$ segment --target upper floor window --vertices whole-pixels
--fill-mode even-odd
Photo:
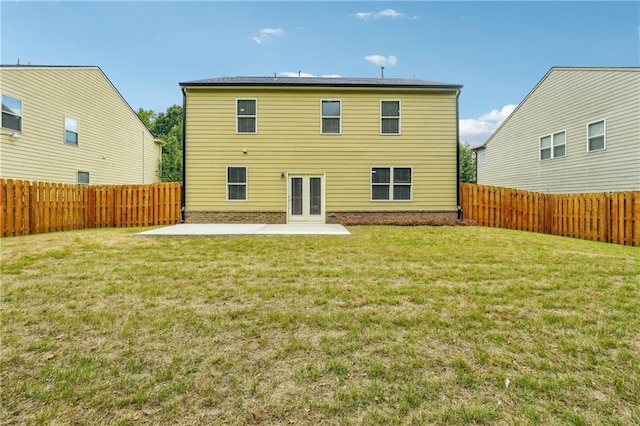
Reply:
[[[373,167],[371,170],[371,200],[389,200],[396,201],[400,200],[411,201],[412,173],[411,167]]]
[[[257,99],[237,99],[237,133],[257,133],[257,127],[256,123],[257,119]]]
[[[599,120],[601,121],[594,122],[587,125],[587,150],[588,152],[600,150],[604,150],[606,146],[606,129],[605,120]]]
[[[65,116],[65,143],[74,145],[78,145],[78,120],[67,116]]]
[[[20,132],[22,131],[22,101],[18,99],[14,98],[8,96],[3,94],[2,97],[2,127]]]
[[[322,100],[321,110],[322,116],[322,134],[341,134],[341,100]]]
[[[229,166],[227,169],[227,201],[243,201],[247,200],[247,167],[243,166]]]
[[[540,140],[540,158],[541,160],[557,158],[558,157],[564,157],[566,154],[566,132],[565,131],[541,137]]]
[[[395,100],[393,101],[381,101],[381,134],[400,134],[400,101]]]

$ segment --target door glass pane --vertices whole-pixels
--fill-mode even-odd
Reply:
[[[322,210],[321,182],[321,178],[317,177],[309,177],[310,185],[310,215],[320,215]]]
[[[300,177],[291,177],[291,215],[303,215],[303,179]]]

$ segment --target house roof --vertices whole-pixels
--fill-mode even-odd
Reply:
[[[554,66],[547,72],[526,96],[511,113],[489,137],[482,145],[473,148],[474,151],[485,149],[487,145],[509,120],[509,119],[515,115],[520,108],[537,89],[548,77],[552,72],[571,71],[587,71],[608,72],[612,71],[616,72],[623,71],[640,72],[640,67],[593,67],[559,66]]]
[[[183,82],[179,83],[181,87],[214,86],[278,86],[299,87],[303,86],[322,87],[384,87],[407,88],[430,88],[461,89],[463,85],[414,79],[390,78],[363,78],[329,77],[223,77]]]

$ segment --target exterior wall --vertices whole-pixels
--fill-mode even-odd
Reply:
[[[547,75],[487,142],[485,149],[476,152],[485,152],[486,163],[477,165],[477,183],[542,192],[561,193],[622,191],[640,189],[640,69],[572,69],[554,68]],[[539,137],[566,130],[566,156],[547,160],[539,160]],[[587,152],[587,123],[606,119],[606,150]]]
[[[387,211],[456,211],[456,155],[457,143],[456,90],[361,88],[200,88],[188,87],[186,98],[186,211],[230,211],[285,212],[287,205],[287,173],[324,174],[327,220],[330,212]],[[371,170],[372,166],[413,167],[412,201],[371,201]],[[236,134],[236,101],[239,97],[257,99],[257,134]],[[380,100],[401,100],[401,135],[380,135]],[[226,166],[247,166],[247,201],[226,201]],[[321,134],[321,103],[323,99],[341,99],[342,133],[337,135]]]
[[[133,184],[158,182],[157,169],[161,156],[161,147],[154,142],[154,137],[98,67],[40,67],[18,66],[0,68],[1,90],[3,94],[21,100],[23,110],[22,131],[17,139],[12,137],[13,130],[2,128],[0,134],[0,176],[6,178],[67,183],[77,183],[77,171],[90,172],[90,184]],[[79,127],[78,145],[71,145],[64,142],[64,125],[65,115],[77,119]]]

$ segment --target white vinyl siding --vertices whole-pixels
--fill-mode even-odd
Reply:
[[[606,146],[606,124],[605,120],[600,120],[595,122],[587,124],[587,150],[588,152],[605,150]]]
[[[95,67],[71,67],[5,66],[0,68],[0,79],[3,93],[21,101],[21,132],[18,138],[11,136],[14,131],[3,128],[0,134],[0,177],[15,179],[76,184],[78,180],[77,171],[91,171],[91,185],[120,184],[137,184],[158,182],[157,170],[161,155],[161,147],[155,142],[153,136],[99,68]],[[79,145],[65,145],[65,116],[75,118],[78,124]]]
[[[640,68],[552,68],[487,142],[485,150],[491,159],[485,164],[478,163],[478,183],[549,193],[602,192],[640,190],[640,119]],[[566,130],[566,157],[560,161],[540,161],[540,148],[537,142],[540,137],[561,130]],[[605,128],[606,149],[595,152],[588,152],[588,125],[606,119]]]

